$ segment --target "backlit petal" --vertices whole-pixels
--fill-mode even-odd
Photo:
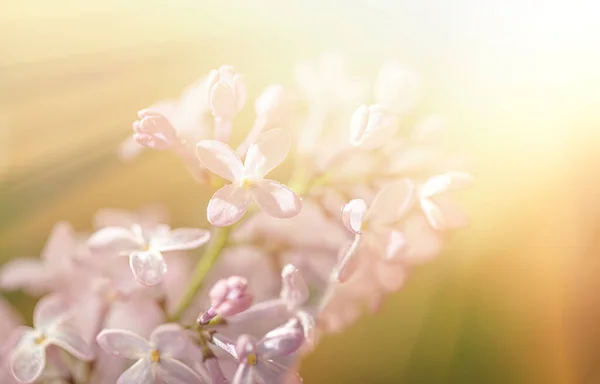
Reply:
[[[127,254],[140,249],[144,246],[134,232],[127,228],[119,227],[113,226],[115,227],[106,227],[99,230],[90,237],[88,241],[88,246],[92,252],[112,255]]]
[[[149,358],[142,358],[125,371],[118,379],[116,384],[152,384],[156,383],[155,377],[152,372],[152,364]]]
[[[202,140],[196,144],[196,153],[198,158],[204,167],[223,178],[233,182],[240,179],[242,177],[243,169],[243,164],[237,153],[230,147],[226,144],[217,140]]]
[[[23,383],[33,383],[41,374],[46,364],[45,347],[44,345],[38,345],[32,342],[33,343],[22,343],[12,352],[10,365],[12,373],[16,379]]]
[[[400,219],[405,212],[409,209],[413,202],[414,192],[414,186],[412,182],[407,179],[392,182],[381,189],[372,202],[367,213],[367,220],[373,220],[382,223],[391,223]]]
[[[285,160],[290,148],[290,135],[285,131],[281,129],[272,129],[261,134],[257,139],[248,149],[244,164],[245,171],[245,175],[255,178],[262,178]]]
[[[167,272],[167,265],[161,253],[157,251],[151,250],[149,251],[133,252],[130,256],[130,267],[137,281],[141,284],[147,286],[151,286],[159,284],[163,280],[164,276]]]
[[[125,358],[134,359],[140,358],[147,354],[151,347],[150,343],[148,341],[132,331],[116,329],[103,329],[98,335],[96,339],[99,346],[106,352],[113,355]]]
[[[228,226],[240,220],[246,212],[251,198],[247,191],[236,184],[228,184],[215,192],[208,204],[207,209],[207,218],[210,223],[215,226],[220,227]]]
[[[342,220],[344,225],[351,231],[356,234],[360,234],[362,228],[363,220],[367,210],[367,206],[365,202],[361,199],[354,199],[345,204],[342,210]]]
[[[289,218],[298,214],[301,210],[302,205],[301,199],[295,192],[284,185],[272,180],[265,179],[256,181],[251,191],[254,199],[264,212],[273,217],[280,218]]]
[[[207,242],[210,237],[210,232],[206,230],[194,228],[178,228],[171,231],[152,238],[150,242],[151,248],[161,251],[187,250],[199,247]]]
[[[199,375],[188,366],[178,360],[170,358],[162,358],[158,366],[158,376],[167,384],[191,384],[203,382]]]

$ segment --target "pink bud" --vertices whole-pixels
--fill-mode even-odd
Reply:
[[[138,113],[141,120],[134,121],[133,126],[134,134],[133,136],[134,140],[139,144],[146,147],[159,150],[163,150],[170,149],[179,142],[178,136],[176,131],[169,121],[161,114],[155,111],[149,110],[143,110]]]
[[[362,105],[353,113],[350,124],[350,141],[352,145],[364,149],[374,149],[387,143],[395,134],[399,127],[399,122],[397,118],[389,113],[387,109],[380,105],[372,105],[368,107],[366,105]]]
[[[216,70],[211,71],[207,80],[207,87],[209,94],[209,104],[213,115],[225,121],[229,121],[241,110],[245,103],[246,97],[246,89],[243,83],[241,75],[237,74],[231,66],[223,66]]]
[[[249,308],[252,303],[253,297],[247,290],[248,286],[245,278],[237,276],[231,276],[230,278],[219,280],[212,288],[209,294],[211,306],[206,312],[201,315],[198,321],[202,324],[205,324],[218,315],[226,317],[232,316],[244,311]]]

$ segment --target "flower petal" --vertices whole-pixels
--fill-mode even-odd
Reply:
[[[127,228],[119,227],[106,227],[99,230],[90,237],[88,241],[88,246],[92,252],[116,255],[123,253],[127,254],[143,247],[140,240],[136,236],[134,232]]]
[[[12,373],[16,379],[23,383],[33,383],[42,373],[46,365],[45,346],[32,343],[22,343],[12,352],[10,365]]]
[[[194,228],[178,228],[164,234],[152,238],[150,242],[151,248],[161,251],[187,250],[199,247],[207,242],[210,237],[210,232],[206,230]]]
[[[386,262],[378,262],[375,267],[375,271],[377,279],[386,291],[391,292],[396,292],[403,286],[406,279],[406,272],[405,268],[402,264]]]
[[[304,341],[304,333],[302,325],[298,319],[294,318],[285,324],[272,330],[265,335],[256,348],[261,357],[265,359],[271,359],[275,357],[282,357],[287,356],[297,351],[302,345]]]
[[[451,190],[462,189],[469,187],[474,183],[474,177],[467,172],[452,171],[441,175],[434,176],[428,179],[420,189],[420,195],[425,198],[427,198],[447,192]]]
[[[357,256],[359,250],[359,246],[361,241],[361,235],[356,235],[353,241],[341,247],[338,256],[339,264],[335,272],[335,279],[340,282],[344,282],[348,280],[358,267],[360,259]]]
[[[118,329],[105,329],[100,332],[96,338],[98,345],[106,352],[113,355],[125,358],[133,359],[137,359],[147,354],[151,347],[150,343],[145,339],[131,331]]]
[[[130,267],[137,281],[141,284],[147,286],[151,286],[159,284],[163,280],[164,276],[167,272],[167,265],[161,253],[157,251],[151,250],[150,251],[134,252],[130,255]]]
[[[88,361],[93,359],[94,355],[91,348],[84,340],[81,336],[74,332],[72,328],[65,326],[55,328],[52,333],[47,335],[49,344],[53,344],[58,346],[65,350],[80,360]]]
[[[162,354],[166,354],[173,358],[179,359],[185,357],[185,353],[189,343],[187,336],[184,333],[182,328],[178,324],[172,323],[159,325],[152,333],[150,337],[151,342],[155,344]]]
[[[264,360],[255,366],[257,376],[265,383],[275,383],[298,384],[302,384],[303,380],[298,373],[272,360]]]
[[[414,185],[409,179],[403,179],[389,184],[379,191],[371,204],[367,213],[367,219],[371,219],[381,223],[391,223],[399,220],[404,213],[409,209],[413,202],[414,192]]]
[[[404,231],[407,239],[407,248],[402,258],[409,264],[421,264],[437,256],[441,252],[443,245],[443,239],[435,230],[431,228],[427,220],[423,217],[419,216],[415,216],[407,220]]]
[[[72,226],[66,222],[57,222],[52,229],[47,242],[42,252],[41,257],[42,259],[54,262],[61,261],[72,256],[72,254],[76,246],[75,241],[75,234]]]
[[[215,140],[202,140],[197,143],[196,148],[196,153],[198,158],[204,167],[223,178],[233,182],[238,180],[242,177],[243,171],[243,164],[237,153],[233,149],[223,142]]]
[[[313,347],[316,337],[315,321],[313,317],[308,313],[304,311],[296,311],[296,316],[301,323],[304,334],[304,338],[309,347]]]
[[[48,271],[44,264],[39,259],[29,258],[20,258],[8,262],[3,266],[0,275],[0,286],[5,290],[10,290],[25,289],[30,293],[35,296],[41,295],[49,290],[48,283]]]
[[[210,224],[220,227],[229,226],[240,220],[246,212],[251,199],[247,191],[241,188],[236,184],[228,184],[216,191],[209,202],[207,208],[207,218]]]
[[[396,258],[400,255],[402,250],[406,248],[405,247],[407,242],[405,235],[401,232],[397,230],[393,229],[387,229],[381,233],[380,238],[381,245],[383,245],[383,253],[382,255],[384,259],[389,260]]]
[[[361,199],[354,199],[345,204],[342,210],[342,220],[347,229],[356,234],[360,234],[364,218],[367,210],[367,206],[365,202]]]
[[[158,365],[158,375],[166,384],[188,384],[201,383],[202,381],[200,376],[188,366],[178,360],[170,358],[161,358],[160,362]]]
[[[273,180],[264,179],[256,181],[252,189],[252,196],[256,202],[264,212],[273,217],[280,218],[290,218],[296,215],[301,211],[302,205],[301,198],[292,190],[286,186]]]
[[[155,378],[152,372],[152,366],[151,361],[147,358],[141,358],[123,373],[118,379],[116,384],[152,384],[156,383]]]
[[[305,281],[298,268],[291,264],[287,264],[283,269],[281,274],[282,276],[282,287],[280,297],[287,303],[289,310],[294,310],[304,303],[309,298],[309,289]]]
[[[212,111],[215,116],[218,116],[223,118],[230,119],[237,113],[237,101],[235,92],[231,85],[224,81],[218,81],[211,89],[209,98]]]
[[[239,364],[239,366],[230,384],[255,384],[253,376],[253,366],[246,363]]]
[[[41,299],[37,304],[34,310],[33,317],[33,324],[36,329],[44,329],[60,322],[63,320],[70,310],[67,303],[60,297],[56,295],[48,295]]]
[[[291,142],[290,135],[282,129],[271,129],[261,134],[257,139],[248,149],[244,164],[245,175],[255,178],[262,178],[284,161],[289,151]]]

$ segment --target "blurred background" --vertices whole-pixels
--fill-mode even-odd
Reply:
[[[417,270],[403,290],[389,299],[378,317],[366,316],[347,332],[325,338],[318,350],[301,364],[306,383],[600,383],[600,22],[600,3],[592,1],[369,0],[237,1],[160,1],[0,0],[0,259],[38,254],[54,221],[68,220],[81,230],[89,230],[94,212],[103,206],[136,209],[150,202],[167,205],[175,225],[190,225],[203,221],[206,197],[173,154],[148,151],[131,163],[121,163],[115,156],[115,147],[128,135],[137,111],[161,99],[177,96],[184,87],[213,68],[228,62],[247,77],[251,100],[270,82],[292,85],[292,67],[298,60],[315,59],[331,50],[346,55],[356,73],[373,78],[382,62],[394,57],[423,77],[426,95],[417,109],[445,116],[452,133],[452,144],[476,163],[478,185],[464,199],[473,219],[471,227],[456,234],[443,256]],[[251,124],[251,107],[239,121]]]

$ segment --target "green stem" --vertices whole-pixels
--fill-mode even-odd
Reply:
[[[209,244],[204,251],[192,274],[192,280],[186,292],[177,307],[174,313],[170,316],[169,321],[174,322],[179,321],[184,313],[188,308],[198,292],[203,286],[205,278],[223,250],[227,243],[228,238],[233,226],[216,228],[213,233]]]

